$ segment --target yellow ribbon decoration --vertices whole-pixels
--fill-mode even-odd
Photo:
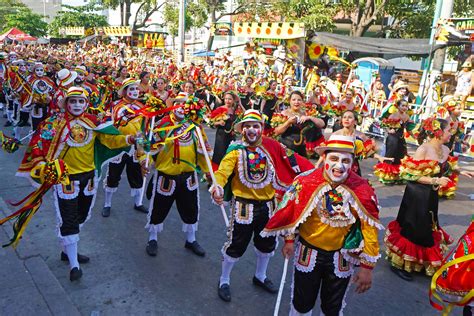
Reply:
[[[469,254],[469,255],[457,258],[441,266],[439,270],[434,274],[431,283],[431,290],[432,294],[435,298],[441,302],[445,302],[436,292],[436,282],[440,275],[446,270],[450,267],[459,263],[474,259],[474,254]],[[457,305],[462,305],[466,303],[474,297],[474,289],[471,289],[467,295],[462,298],[459,302],[455,303]],[[448,316],[453,306],[453,303],[448,303],[448,306],[445,306],[443,310],[443,316]]]

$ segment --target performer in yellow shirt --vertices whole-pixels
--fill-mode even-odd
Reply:
[[[196,240],[195,234],[198,226],[199,204],[199,183],[196,168],[205,173],[209,172],[203,153],[205,149],[212,157],[212,151],[202,130],[206,145],[206,149],[201,147],[195,129],[201,127],[185,118],[183,107],[178,107],[168,116],[164,118],[157,124],[156,129],[162,129],[155,134],[155,143],[159,144],[158,150],[155,154],[155,171],[153,179],[153,191],[148,213],[148,222],[146,226],[149,232],[149,240],[145,251],[151,256],[156,256],[158,249],[157,236],[163,229],[163,223],[175,201],[178,211],[183,222],[183,230],[186,234],[185,248],[189,249],[199,256],[205,256],[205,251]]]
[[[89,218],[94,204],[98,181],[96,174],[100,171],[103,162],[124,150],[129,149],[129,145],[135,143],[135,137],[122,135],[109,123],[100,123],[96,117],[85,112],[89,103],[87,93],[82,87],[71,87],[61,102],[60,106],[65,109],[66,113],[59,113],[48,118],[40,124],[30,143],[17,173],[18,176],[22,176],[38,182],[45,177],[43,168],[45,164],[57,159],[61,160],[66,164],[69,175],[69,183],[54,185],[54,198],[58,222],[58,236],[63,247],[61,261],[69,261],[70,269],[70,280],[74,281],[82,278],[82,271],[78,265],[89,261],[88,257],[78,254],[77,250],[80,228]]]
[[[290,315],[310,315],[314,306],[320,289],[321,289],[321,310],[326,315],[339,315],[345,305],[344,298],[355,265],[360,265],[360,269],[354,279],[359,294],[371,288],[372,270],[379,256],[379,246],[377,238],[377,229],[383,228],[378,219],[378,209],[377,200],[373,189],[366,180],[360,177],[350,169],[354,158],[354,144],[352,136],[332,135],[325,145],[318,148],[317,152],[324,157],[324,167],[300,174],[285,194],[275,214],[269,221],[262,233],[262,236],[285,236],[285,245],[282,250],[284,256],[289,257],[295,253],[292,301]]]
[[[105,200],[102,212],[102,217],[109,217],[111,212],[112,198],[114,193],[118,188],[123,170],[126,169],[127,178],[131,189],[131,195],[134,199],[134,209],[143,213],[148,213],[147,209],[142,205],[141,192],[143,185],[143,178],[140,165],[135,151],[133,150],[120,156],[109,163],[108,168],[107,177],[105,181]],[[138,100],[139,94],[139,81],[132,78],[124,80],[118,93],[122,98],[115,103],[112,107],[112,116],[114,125],[123,135],[135,135],[142,131],[142,127],[146,122],[145,118],[136,112],[145,106]]]

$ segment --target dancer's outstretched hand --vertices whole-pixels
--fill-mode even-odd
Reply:
[[[291,258],[294,253],[294,243],[285,243],[283,247],[282,248],[282,253],[285,258]]]

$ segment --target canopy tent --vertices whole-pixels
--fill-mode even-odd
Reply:
[[[215,52],[211,51],[201,50],[203,51],[198,51],[193,53],[193,56],[198,57],[213,57],[215,56]]]
[[[30,35],[16,28],[11,28],[11,29],[4,33],[5,34],[0,35],[0,42],[2,42],[6,39],[8,39],[14,41],[27,41],[31,42],[37,40],[37,38]]]
[[[428,56],[431,50],[435,50],[446,45],[433,45],[433,48],[429,43],[429,39],[389,39],[383,38],[355,37],[323,32],[317,32],[310,40],[310,42],[315,42],[327,46],[335,47],[340,50],[366,53],[381,54],[412,55]]]

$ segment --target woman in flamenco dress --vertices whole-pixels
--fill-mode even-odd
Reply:
[[[450,180],[444,175],[449,167],[448,159],[449,149],[444,144],[451,138],[450,127],[447,121],[442,119],[429,118],[423,122],[418,137],[418,141],[421,145],[416,151],[413,157],[408,156],[403,159],[400,171],[400,176],[408,181],[396,220],[389,222],[384,240],[386,247],[387,258],[391,264],[392,271],[403,279],[409,281],[413,279],[411,272],[420,272],[424,271],[426,275],[432,276],[442,263],[444,250],[453,242],[451,238],[441,227],[438,220],[438,188],[447,186]],[[461,174],[471,177],[470,172],[462,171]]]
[[[224,104],[210,113],[209,120],[210,126],[216,129],[214,150],[212,160],[213,168],[217,168],[225,155],[229,145],[235,139],[233,131],[233,127],[236,117],[236,111],[239,103],[238,97],[231,92],[225,92],[223,96]]]
[[[316,147],[324,141],[323,130],[326,124],[323,120],[306,112],[306,109],[304,105],[304,95],[298,91],[292,91],[289,97],[290,107],[278,114],[274,113],[271,123],[273,130],[273,136],[284,145],[295,152],[304,157],[308,157],[307,150],[307,141],[311,144],[312,147]]]
[[[395,103],[387,105],[385,109],[382,112],[382,122],[381,126],[387,130],[387,136],[385,142],[385,157],[389,158],[393,158],[393,161],[387,162],[380,162],[374,166],[374,173],[382,184],[392,184],[403,183],[403,180],[399,176],[399,172],[401,161],[407,154],[407,147],[404,135],[405,128],[410,134],[416,125],[410,121],[410,116],[408,113],[408,102],[402,99],[399,99]]]

